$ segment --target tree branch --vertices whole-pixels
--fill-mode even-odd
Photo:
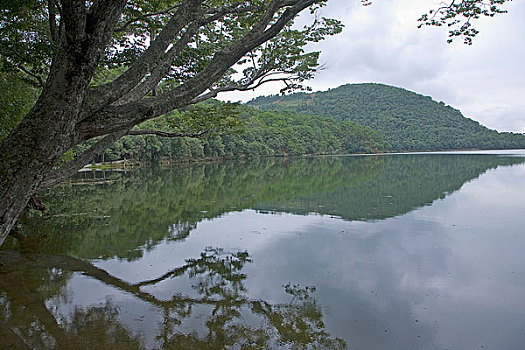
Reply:
[[[128,130],[123,130],[107,135],[100,140],[99,140],[83,153],[61,167],[49,173],[42,182],[38,190],[40,190],[51,187],[66,180],[87,164],[97,155],[103,152],[117,140],[127,134]]]
[[[128,135],[156,135],[158,136],[171,138],[176,137],[188,137],[197,138],[202,137],[209,133],[210,131],[211,130],[200,131],[202,132],[190,133],[167,132],[164,131],[156,130],[131,130]]]
[[[85,37],[83,39],[87,42],[90,49],[87,52],[88,57],[98,57],[105,52],[107,43],[109,42],[127,1],[125,0],[100,0],[98,1],[94,1],[86,15]]]
[[[165,10],[157,12],[144,14],[127,21],[122,26],[115,29],[115,32],[120,32],[124,31],[132,24],[138,21],[140,21],[150,17],[156,16],[169,13],[180,6],[180,4],[176,4],[176,5],[170,7]]]
[[[202,24],[210,23],[214,21],[219,19],[228,14],[240,14],[248,12],[253,12],[258,11],[264,8],[264,4],[258,6],[250,5],[245,5],[240,2],[239,3],[229,6],[210,8],[204,11],[204,15],[211,15],[203,20]]]
[[[199,9],[203,0],[185,0],[175,13],[164,28],[141,56],[131,65],[129,69],[112,82],[101,86],[89,96],[87,106],[89,110],[88,115],[116,101],[136,87],[153,68],[156,64],[158,60],[181,30],[198,17],[200,13]]]
[[[49,25],[52,42],[56,45],[57,44],[59,39],[58,35],[56,19],[56,0],[48,0]]]
[[[160,81],[168,74],[172,61],[182,52],[185,47],[197,32],[201,26],[208,24],[221,18],[228,14],[240,14],[261,9],[263,5],[256,6],[248,5],[242,3],[238,3],[231,6],[227,6],[218,8],[207,9],[202,13],[212,15],[199,21],[192,22],[178,41],[174,44],[172,48],[159,59],[160,63],[158,63],[146,80],[127,94],[114,103],[114,105],[122,105],[140,99],[157,86]],[[284,3],[279,6],[284,6]]]
[[[204,101],[208,99],[216,97],[219,93],[223,92],[236,91],[246,91],[250,90],[255,89],[264,84],[270,82],[275,82],[280,81],[286,84],[294,79],[290,77],[263,79],[273,74],[268,74],[260,77],[255,78],[244,84],[240,85],[230,85],[219,87],[212,89],[208,92],[195,98],[191,102],[191,104],[196,104]],[[282,74],[279,72],[275,72],[275,74]],[[255,81],[260,80],[257,82]]]
[[[200,26],[198,22],[194,21],[189,26],[181,37],[172,47],[167,53],[165,53],[160,61],[147,78],[135,88],[114,103],[114,105],[121,105],[138,100],[144,96],[158,85],[161,80],[167,75],[174,59],[181,53],[192,38],[197,32]]]
[[[465,44],[471,45],[473,38],[480,32],[471,26],[471,20],[479,19],[481,16],[492,17],[498,14],[508,13],[506,10],[503,10],[498,6],[512,0],[491,0],[487,1],[481,0],[453,0],[449,3],[442,3],[439,8],[430,10],[427,14],[423,14],[417,21],[421,22],[418,26],[419,29],[424,25],[440,27],[446,25],[450,28],[448,43],[451,43],[455,37],[462,37]]]
[[[28,69],[21,63],[15,63],[8,59],[8,61],[12,66],[17,68],[22,72],[35,79],[36,81],[32,79],[28,78],[30,82],[36,86],[43,87],[44,83],[42,77],[32,72]],[[21,61],[27,63],[27,57],[19,53],[11,47],[0,41],[0,54],[6,55],[6,59],[11,54],[17,57]]]
[[[19,69],[23,72],[32,77],[37,80],[32,82],[36,83],[34,84],[41,88],[44,86],[44,82],[42,78],[38,75],[32,72],[25,68],[22,64],[18,64],[17,67]]]
[[[319,1],[317,0],[298,0],[294,1],[272,1],[258,23],[244,36],[230,45],[215,54],[205,69],[184,84],[170,92],[159,96],[148,102],[153,102],[160,107],[161,115],[172,109],[181,107],[180,104],[187,105],[196,97],[202,93],[223,76],[225,72],[247,53],[251,51],[276,35],[300,12],[309,6]],[[283,3],[290,4],[294,4],[287,8],[281,16],[276,20],[274,24],[267,28],[277,11],[282,8]]]

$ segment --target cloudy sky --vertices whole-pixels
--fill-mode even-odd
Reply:
[[[480,31],[472,46],[463,45],[461,40],[447,45],[447,28],[428,27],[417,30],[417,20],[421,14],[437,6],[437,0],[374,0],[371,6],[363,7],[358,0],[329,0],[327,6],[321,10],[320,16],[336,18],[342,21],[345,26],[343,33],[311,46],[312,50],[322,51],[320,62],[326,66],[309,84],[314,91],[332,88],[349,83],[374,82],[389,84],[427,95],[461,110],[464,115],[478,121],[488,127],[502,131],[525,132],[525,21],[525,1],[516,0],[505,5],[509,13],[492,18],[479,20],[474,26]],[[280,86],[268,85],[251,92],[222,94],[221,99],[246,101],[259,95],[278,93]]]

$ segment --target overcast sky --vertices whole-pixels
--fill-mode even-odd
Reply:
[[[510,13],[477,21],[474,26],[480,31],[472,46],[463,45],[461,40],[447,45],[447,29],[434,27],[417,29],[417,19],[431,8],[436,8],[437,0],[374,0],[372,6],[362,7],[359,0],[329,0],[328,5],[321,10],[320,15],[339,19],[346,25],[343,33],[311,46],[312,50],[322,51],[320,63],[326,65],[309,84],[315,92],[349,83],[374,82],[397,86],[429,96],[461,110],[464,115],[478,121],[487,127],[503,131],[525,132],[525,1],[516,0],[504,5]],[[251,92],[220,94],[221,99],[247,101],[256,96],[279,93],[280,86],[268,85]]]

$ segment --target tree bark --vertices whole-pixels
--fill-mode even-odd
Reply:
[[[49,78],[43,93],[33,108],[14,131],[6,138],[0,148],[0,199],[0,244],[3,242],[31,197],[38,189],[42,181],[60,159],[61,155],[75,143],[75,119],[80,112],[81,101],[87,87],[76,79],[70,80],[67,73],[72,67],[62,66],[65,68],[52,70],[52,74]]]

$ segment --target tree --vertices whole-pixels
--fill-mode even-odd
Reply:
[[[268,81],[284,80],[288,88],[296,88],[316,70],[318,52],[306,53],[302,47],[341,30],[341,23],[332,19],[316,18],[311,26],[300,29],[292,28],[294,18],[302,11],[309,8],[313,11],[327,0],[300,0],[244,1],[216,0],[150,1],[100,0],[92,1],[74,0],[46,1],[29,0],[25,2],[7,2],[2,9],[2,28],[6,34],[2,41],[3,65],[25,71],[43,88],[36,104],[3,142],[0,151],[1,243],[34,193],[66,178],[123,135],[130,133],[133,127],[142,122],[215,96],[222,91],[251,89]],[[102,137],[84,153],[62,167],[54,169],[63,154],[73,146],[96,137]],[[100,85],[90,84],[99,71],[123,66],[127,68],[111,82]],[[37,42],[43,50],[36,59],[25,54]],[[164,87],[159,92],[156,88],[160,84]],[[49,25],[44,28],[44,17]]]
[[[336,20],[316,17],[312,25],[299,29],[293,27],[293,18],[306,9],[314,11],[328,0],[127,0],[23,0],[6,0],[0,4],[0,26],[2,33],[0,48],[2,69],[24,72],[30,82],[41,88],[40,96],[33,107],[0,145],[0,245],[31,198],[38,190],[64,180],[121,137],[130,133],[135,125],[164,114],[216,96],[219,92],[253,89],[268,81],[284,81],[286,90],[301,88],[304,80],[311,78],[317,66],[319,52],[304,52],[305,45],[341,31],[342,25]],[[460,15],[475,18],[480,15],[475,4],[486,4],[481,0],[463,0],[444,9],[442,21],[446,22]],[[99,138],[88,150],[63,166],[55,168],[64,153],[76,145],[94,138]],[[97,76],[109,71],[115,74],[109,82],[97,84]],[[489,16],[506,0],[490,0]],[[434,21],[426,16],[423,21]]]

